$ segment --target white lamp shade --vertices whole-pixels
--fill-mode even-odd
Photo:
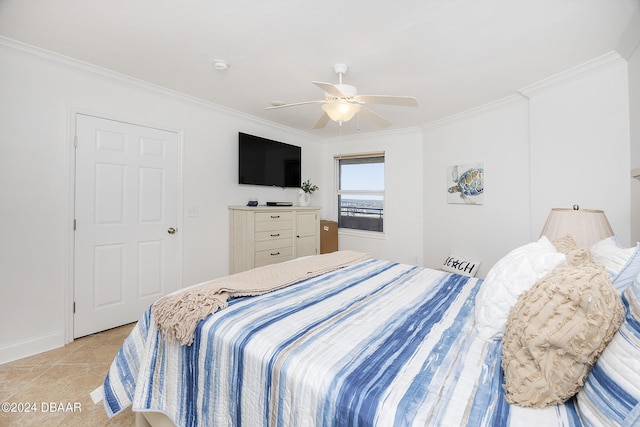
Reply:
[[[322,105],[322,108],[333,121],[340,122],[346,122],[352,119],[356,113],[360,111],[360,105],[353,103],[348,102],[344,100],[336,100],[338,101],[328,102]]]
[[[603,210],[579,209],[572,209],[554,208],[551,211],[541,233],[552,241],[570,234],[574,239],[578,248],[583,248],[587,249],[593,244],[614,234]]]

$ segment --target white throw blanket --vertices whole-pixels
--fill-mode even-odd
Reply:
[[[229,298],[264,294],[306,279],[361,262],[370,258],[370,254],[353,251],[339,251],[290,262],[268,265],[232,275],[216,279],[191,288],[181,293],[166,296],[158,300],[152,307],[152,312],[157,326],[169,340],[176,341],[184,345],[191,345],[197,323],[216,311],[227,307]]]

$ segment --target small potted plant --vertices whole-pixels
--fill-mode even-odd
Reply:
[[[303,182],[299,191],[298,192],[298,206],[308,206],[310,202],[310,197],[319,187],[314,184],[312,184],[308,178],[307,180]]]

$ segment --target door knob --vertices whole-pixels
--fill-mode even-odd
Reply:
[[[170,234],[175,234],[177,230],[175,230],[177,229],[172,227],[170,228],[166,231]]]

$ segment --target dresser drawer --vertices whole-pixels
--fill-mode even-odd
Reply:
[[[254,243],[254,249],[256,253],[260,251],[272,250],[284,248],[292,248],[293,244],[292,239],[270,239],[272,240],[259,241]]]
[[[293,221],[293,212],[283,212],[280,211],[276,212],[255,212],[255,222],[276,221]]]
[[[260,232],[264,232],[282,230],[293,230],[293,220],[272,220],[270,221],[265,221],[255,222],[255,231],[256,233]]]
[[[282,239],[291,239],[293,235],[293,230],[290,228],[286,229],[276,230],[256,232],[255,235],[255,242],[267,241],[271,240]]]

